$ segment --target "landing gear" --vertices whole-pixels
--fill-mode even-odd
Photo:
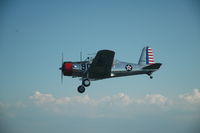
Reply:
[[[90,80],[86,78],[87,79],[83,79],[82,81],[82,85],[80,85],[77,89],[79,93],[84,93],[85,91],[85,87],[91,86],[90,85]]]
[[[82,81],[82,85],[84,85],[86,87],[90,86],[90,80],[88,79],[83,79]]]
[[[151,76],[152,72],[146,74],[151,78],[149,79],[153,79],[153,78],[152,74]]]
[[[84,93],[85,91],[85,87],[82,85],[80,85],[80,87],[79,85],[77,89],[79,93]]]

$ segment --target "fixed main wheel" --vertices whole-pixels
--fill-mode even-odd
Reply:
[[[80,87],[79,85],[77,89],[79,93],[84,93],[85,91],[85,87],[82,85],[80,85]]]
[[[90,86],[90,80],[89,79],[85,79],[83,80],[82,81],[82,85],[86,87]]]

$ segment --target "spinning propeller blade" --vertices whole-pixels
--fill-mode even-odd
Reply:
[[[62,54],[62,61],[61,59],[62,63],[60,68],[59,68],[61,71],[61,82],[63,85],[63,52]]]
[[[82,61],[82,52],[80,52],[80,61]]]

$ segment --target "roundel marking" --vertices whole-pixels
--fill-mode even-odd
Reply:
[[[133,69],[132,65],[128,64],[125,66],[125,68],[127,71],[131,71]]]

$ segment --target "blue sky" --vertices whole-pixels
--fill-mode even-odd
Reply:
[[[200,131],[198,123],[200,122],[200,86],[199,82],[200,76],[200,62],[199,58],[200,40],[200,3],[196,0],[187,0],[163,1],[159,0],[147,1],[126,1],[117,0],[85,1],[77,0],[73,1],[19,0],[1,0],[0,5],[0,58],[1,64],[0,75],[0,129],[5,132],[24,132],[38,133],[53,132],[57,131],[62,132],[115,132],[119,133],[126,132],[179,132],[184,133]],[[143,75],[96,81],[88,88],[84,94],[79,94],[76,89],[80,82],[78,79],[73,79],[70,77],[64,77],[64,82],[61,86],[59,68],[61,64],[61,54],[63,51],[65,60],[78,61],[80,51],[82,51],[84,57],[101,49],[110,49],[116,51],[116,59],[137,63],[141,52],[142,48],[147,45],[153,48],[155,61],[163,63],[161,69],[157,72],[153,74],[154,79],[150,80],[148,76]]]

